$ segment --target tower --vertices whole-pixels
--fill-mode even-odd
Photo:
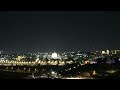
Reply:
[[[109,50],[106,50],[106,54],[109,55]]]

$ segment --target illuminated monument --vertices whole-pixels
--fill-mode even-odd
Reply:
[[[51,58],[54,59],[58,59],[58,56],[56,52],[54,52],[53,54],[52,52]]]

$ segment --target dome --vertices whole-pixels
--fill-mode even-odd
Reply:
[[[51,57],[54,59],[57,59],[58,58],[57,53],[53,52],[55,53],[52,53]]]

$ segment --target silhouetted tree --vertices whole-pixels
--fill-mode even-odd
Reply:
[[[114,58],[114,62],[117,64],[120,64],[119,57],[115,57],[117,58]]]
[[[107,63],[108,58],[106,57],[102,59],[102,63],[105,64]]]
[[[98,64],[102,64],[102,58],[100,58],[96,59],[96,60]]]

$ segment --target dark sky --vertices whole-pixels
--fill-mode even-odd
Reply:
[[[0,11],[0,50],[2,50],[6,52],[35,52],[39,51],[43,52],[56,51],[79,51],[77,50],[86,51],[91,51],[105,49],[120,49],[120,11],[69,11]]]

